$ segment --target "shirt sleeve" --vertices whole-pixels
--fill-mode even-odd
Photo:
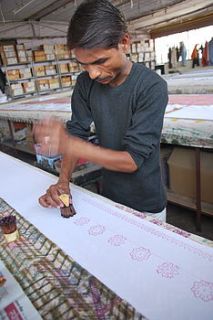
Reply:
[[[91,113],[89,105],[89,82],[88,84],[84,83],[84,77],[83,79],[84,74],[82,74],[78,77],[72,96],[71,101],[71,105],[72,113],[71,120],[67,121],[66,125],[68,133],[69,133],[78,137],[86,140],[89,136],[90,132],[90,126],[93,120],[92,119]]]
[[[136,105],[133,112],[132,119],[129,127],[123,140],[123,146],[124,150],[128,151],[138,167],[139,168],[142,164],[144,160],[149,158],[152,153],[159,147],[165,111],[168,101],[168,96],[167,85],[165,81],[160,79],[162,81],[157,81],[146,90],[140,94],[136,100]]]

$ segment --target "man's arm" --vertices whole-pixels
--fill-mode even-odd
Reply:
[[[82,139],[73,136],[67,139],[67,146],[66,148],[68,152],[72,153],[72,155],[78,158],[84,158],[91,162],[98,164],[109,170],[123,172],[131,173],[137,170],[137,166],[130,154],[126,151],[117,151],[101,147],[88,142]]]
[[[72,174],[74,170],[78,159],[77,159],[68,153],[64,153],[61,165],[60,175],[59,176],[59,180],[57,180],[61,183],[69,183],[71,175]]]
[[[100,165],[109,170],[116,171],[131,173],[137,170],[137,166],[135,162],[128,151],[117,151],[97,146],[80,138],[67,134],[63,124],[61,122],[51,119],[42,122],[34,127],[34,132],[36,139],[41,145],[41,153],[46,154],[50,147],[57,154],[59,153],[64,155],[64,160],[62,172],[60,178],[61,181],[65,180],[67,182],[68,178],[68,174],[73,168],[78,158],[83,158],[87,160]],[[44,143],[45,137],[49,136],[48,137],[48,143]],[[69,162],[65,159],[72,159],[71,163]]]

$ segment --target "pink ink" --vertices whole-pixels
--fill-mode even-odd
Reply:
[[[195,281],[191,290],[196,298],[198,298],[204,301],[205,302],[213,301],[213,283],[201,280],[202,281]]]
[[[160,221],[161,220],[155,219],[154,218],[150,221],[153,223],[160,226],[163,225],[164,222]]]
[[[114,206],[122,210],[132,214],[139,217],[140,218],[145,218],[145,214],[144,213],[133,209],[120,204],[117,204]]]
[[[86,217],[81,217],[77,219],[74,221],[74,224],[81,226],[89,223],[90,219]]]
[[[166,278],[170,278],[170,279],[175,277],[175,276],[179,274],[179,268],[178,266],[173,264],[174,263],[168,263],[166,262],[158,266],[156,272],[157,270],[157,273],[161,275],[161,276]]]
[[[138,248],[133,249],[131,253],[130,254],[131,258],[134,260],[141,261],[139,262],[148,260],[151,255],[151,254],[150,250],[142,247]]]
[[[96,236],[104,233],[105,229],[106,228],[102,225],[95,225],[97,226],[93,226],[89,229],[88,233],[91,235]]]
[[[114,246],[120,246],[125,243],[127,239],[123,236],[121,235],[116,235],[112,236],[110,239],[109,237],[108,243],[109,243]]]
[[[213,261],[213,254],[210,254],[205,252],[198,248],[195,248],[194,246],[179,239],[174,238],[168,234],[165,234],[163,231],[154,229],[151,225],[145,224],[141,221],[138,218],[138,222],[131,217],[125,215],[124,213],[116,211],[112,209],[107,206],[103,205],[103,203],[99,203],[93,199],[89,199],[85,197],[81,197],[81,200],[85,201],[87,204],[91,204],[95,207],[100,209],[105,212],[122,220],[132,225],[137,228],[138,228],[159,238],[169,242],[178,247],[180,247],[187,251],[191,252],[191,253],[209,261]],[[173,228],[171,231],[175,232],[174,231]],[[178,233],[182,235],[182,234],[178,232],[175,233]],[[185,238],[186,234],[184,234]]]

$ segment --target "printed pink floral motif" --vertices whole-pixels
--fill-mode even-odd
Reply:
[[[131,253],[130,254],[131,258],[134,260],[141,261],[139,262],[148,260],[151,254],[150,250],[142,247],[138,248],[133,249]]]
[[[125,206],[124,205],[116,204],[115,206],[120,209],[122,209],[122,210],[132,214],[139,217],[140,218],[145,218],[145,214],[144,213],[133,209]]]
[[[187,232],[178,228],[167,224],[157,219],[152,219],[151,222],[157,225],[164,225],[164,228],[172,231],[175,233],[176,233],[186,238],[189,238],[190,237],[190,233]]]
[[[173,232],[178,234],[186,238],[189,238],[190,237],[190,233],[187,232],[178,228],[173,228],[172,230]]]
[[[162,225],[163,223],[163,222],[157,219],[154,219],[154,218],[150,221],[153,223],[157,225]]]
[[[90,235],[96,236],[104,233],[105,229],[106,228],[102,225],[95,225],[97,226],[93,226],[88,230],[90,231],[88,231]]]
[[[172,278],[179,274],[179,268],[178,266],[173,264],[174,263],[166,263],[166,262],[158,266],[156,271],[163,277],[168,278]]]
[[[192,288],[191,289],[195,297],[200,299],[204,301],[205,302],[213,301],[213,283],[201,280],[202,281],[195,281]]]
[[[81,217],[77,219],[74,221],[75,224],[81,226],[89,223],[90,219],[86,217]]]
[[[112,236],[111,239],[110,237],[108,241],[111,245],[115,246],[119,246],[125,243],[127,239],[125,237],[121,235],[116,235]]]
[[[96,208],[98,208],[107,213],[135,227],[143,231],[152,235],[156,238],[157,237],[164,240],[169,242],[174,246],[176,246],[190,252],[191,253],[198,256],[203,259],[207,260],[211,262],[213,261],[213,255],[202,250],[202,249],[194,247],[192,244],[182,241],[181,238],[178,239],[164,232],[164,230],[159,228],[158,230],[152,226],[144,223],[138,219],[137,220],[128,215],[125,215],[122,211],[120,212],[110,208],[107,206],[103,205],[103,203],[96,201],[96,200],[81,196],[81,201],[85,201],[86,204],[91,204]],[[173,228],[167,227],[170,226],[166,224],[166,228],[174,232]],[[186,234],[183,235],[186,237]]]
[[[142,219],[144,219],[146,216],[143,212],[133,211],[131,213],[138,217]]]

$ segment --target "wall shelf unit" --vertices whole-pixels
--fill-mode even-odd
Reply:
[[[38,95],[61,89],[72,87],[75,85],[77,77],[81,70],[80,65],[76,62],[74,57],[68,49],[66,45],[62,44],[48,45],[43,45],[39,47],[39,50],[26,50],[23,44],[15,45],[16,44],[0,45],[0,55],[3,66],[2,69],[5,73],[7,78],[7,82],[10,88],[10,94],[13,99],[30,95]]]

